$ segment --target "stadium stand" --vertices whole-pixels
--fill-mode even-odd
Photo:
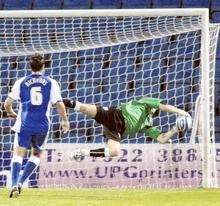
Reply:
[[[144,0],[134,1],[126,0],[122,0],[121,3],[121,8],[125,9],[140,8],[150,8],[151,6],[151,1],[149,0]]]
[[[62,9],[90,9],[91,7],[91,1],[89,0],[73,0],[75,1],[71,0],[61,0],[62,2],[61,1],[62,5]]]
[[[34,1],[32,0],[1,0],[0,5],[1,5],[1,9],[8,10],[18,10],[33,9],[33,5]]]
[[[115,9],[119,7],[119,1],[117,0],[95,0],[91,1],[92,3],[92,8],[95,9],[102,9],[106,8],[111,9]]]
[[[210,1],[208,0],[198,0],[200,1],[196,0],[184,0],[183,3],[183,7],[186,8],[190,8],[188,7],[193,8],[208,8],[210,5]]]
[[[181,7],[181,0],[154,0],[152,4],[153,6],[153,8],[162,8],[160,7],[167,8],[177,8]]]
[[[78,0],[0,0],[0,9],[9,10],[40,9],[96,9],[107,8],[111,9],[116,8],[161,8],[174,7],[172,8],[181,7],[188,8],[203,7],[210,8],[210,19],[214,22],[220,22],[220,0],[131,0],[84,0],[86,1]],[[18,66],[18,69],[9,67],[7,60],[6,62],[2,63],[1,69],[5,71],[2,74],[2,78],[1,85],[7,85],[9,80],[5,77],[10,77],[10,79],[14,79],[14,77],[21,77],[26,73],[19,69],[24,66],[22,62],[19,62]],[[121,85],[122,88],[130,88],[131,91],[117,96],[117,94],[113,94],[112,99],[112,104],[116,106],[119,102],[119,100],[115,100],[116,97],[123,99],[125,97],[122,95],[126,95],[131,98],[132,94],[139,95],[142,93],[141,88],[135,91],[132,91],[132,81],[129,85]],[[220,97],[220,46],[218,46],[217,55],[216,68],[216,97]],[[216,122],[216,140],[220,143],[220,99],[216,98],[215,104]],[[59,64],[55,61],[53,61],[54,70],[48,70],[47,73],[56,77],[60,76],[58,68]],[[86,92],[90,93],[84,89],[76,91],[73,90],[69,94],[70,97],[74,97],[76,95],[80,96],[79,100],[82,99]],[[107,97],[101,95],[100,91],[97,88],[93,101],[99,101],[101,97],[103,101],[107,101]],[[1,92],[1,99],[0,101],[4,101],[10,88],[2,87]],[[63,73],[67,73],[67,67],[68,63],[66,58],[60,63],[63,68]],[[138,78],[142,75],[139,71],[135,74],[129,74],[128,79],[130,82],[134,78]],[[88,72],[87,74],[87,78],[92,78],[90,77],[96,78],[100,77],[100,70],[93,74]],[[9,121],[6,119],[2,119],[0,125],[8,127]],[[70,82],[69,88],[75,88],[74,78],[72,77],[74,82]],[[102,137],[98,136],[94,141],[96,142],[102,141]],[[68,75],[63,75],[63,81],[67,81]],[[110,75],[114,75],[117,71],[112,69]],[[155,85],[152,89],[152,91],[158,90]],[[78,74],[78,81],[83,77]],[[66,92],[63,93],[64,97],[68,96]],[[112,61],[112,66],[118,62]],[[95,64],[97,68],[101,66],[99,64]],[[171,75],[166,78],[171,79],[173,78]],[[87,97],[87,101],[91,100],[91,97]],[[3,140],[8,143],[9,142],[7,138]],[[124,70],[122,66],[121,73],[123,74]],[[110,89],[115,90],[115,85]],[[86,141],[86,139],[81,138],[81,141]],[[99,53],[99,49],[97,49],[96,53]],[[12,85],[14,80],[9,83]],[[162,90],[161,97],[164,95]],[[125,77],[122,74],[121,79]],[[108,72],[108,69],[103,72]],[[92,68],[87,67],[88,70]],[[74,119],[74,116],[70,117]],[[140,142],[144,142],[141,139]]]
[[[36,9],[40,10],[43,9],[61,9],[62,7],[62,0],[33,0],[33,8]]]
[[[213,22],[220,22],[220,10],[218,11],[216,11],[212,12],[212,18]]]
[[[218,0],[211,0],[210,3],[211,5],[211,9],[214,10],[220,10],[220,1]]]

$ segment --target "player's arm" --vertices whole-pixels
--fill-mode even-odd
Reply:
[[[155,98],[142,98],[142,99],[138,101],[144,103],[147,105],[147,106],[154,109],[158,109],[165,112],[171,113],[175,113],[181,116],[186,116],[186,115],[188,116],[189,114],[183,110],[179,109],[178,108],[171,105],[166,105],[161,103],[162,100]]]
[[[17,115],[14,111],[12,107],[12,105],[14,101],[11,97],[7,97],[7,98],[4,104],[4,107],[7,113],[7,116],[13,118],[17,118]]]
[[[187,116],[190,114],[185,111],[171,105],[169,105],[161,104],[160,102],[159,106],[159,110],[169,113],[175,113],[182,116]]]
[[[61,123],[64,134],[65,133],[69,131],[69,127],[70,127],[66,111],[65,106],[63,102],[60,101],[55,104],[57,111],[60,116],[62,120]]]
[[[173,126],[172,129],[167,132],[163,133],[162,133],[157,137],[157,141],[163,144],[168,142],[173,136],[174,135],[179,131],[176,126]]]
[[[8,96],[5,101],[4,105],[5,111],[6,109],[7,115],[8,117],[17,118],[17,114],[14,111],[12,107],[13,102],[19,100],[20,98],[20,85],[23,79],[22,77],[21,79],[17,80],[14,84],[11,90],[11,91],[8,95]]]
[[[159,128],[153,127],[147,128],[145,131],[145,135],[151,137],[153,139],[154,139],[163,144],[168,142],[172,137],[174,135],[179,132],[178,131],[176,124],[175,126],[173,126],[171,130],[167,132],[163,133],[158,129]]]
[[[51,79],[52,83],[51,93],[50,100],[55,107],[56,107],[57,111],[61,118],[61,125],[64,133],[68,132],[70,127],[67,115],[65,106],[62,100],[60,88],[56,80]]]

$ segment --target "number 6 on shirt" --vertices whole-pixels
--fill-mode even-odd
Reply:
[[[41,105],[43,101],[43,97],[41,91],[41,87],[32,87],[30,91],[30,95],[31,99],[30,97],[31,103],[33,105]]]

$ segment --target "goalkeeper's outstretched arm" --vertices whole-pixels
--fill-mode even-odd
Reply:
[[[190,114],[188,113],[187,112],[176,107],[171,105],[160,104],[159,106],[159,110],[169,113],[175,113],[182,116],[187,116]]]
[[[174,135],[179,132],[179,131],[176,125],[174,126],[173,126],[171,130],[165,133],[161,133],[157,138],[157,141],[163,144],[168,142],[173,136]]]

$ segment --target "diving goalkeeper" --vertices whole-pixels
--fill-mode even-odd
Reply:
[[[133,135],[140,132],[156,140],[161,143],[166,143],[172,136],[180,131],[184,130],[185,124],[184,122],[174,125],[170,131],[163,133],[157,128],[153,126],[153,116],[157,110],[158,110],[170,113],[175,113],[179,116],[186,116],[189,122],[188,128],[190,129],[191,125],[191,118],[189,114],[183,110],[177,108],[173,106],[169,105],[162,104],[160,99],[152,98],[142,98],[137,100],[133,100],[122,104],[118,107],[112,107],[108,108],[95,105],[91,104],[86,104],[79,102],[75,100],[67,99],[62,100],[67,108],[73,108],[76,112],[81,112],[90,117],[95,119],[99,123],[103,125],[103,134],[107,139],[108,148],[102,148],[90,150],[86,150],[78,149],[74,151],[71,155],[72,158],[78,159],[84,156],[100,157],[104,157],[111,156],[111,157],[118,156],[120,152],[120,142],[123,136],[128,135]]]

